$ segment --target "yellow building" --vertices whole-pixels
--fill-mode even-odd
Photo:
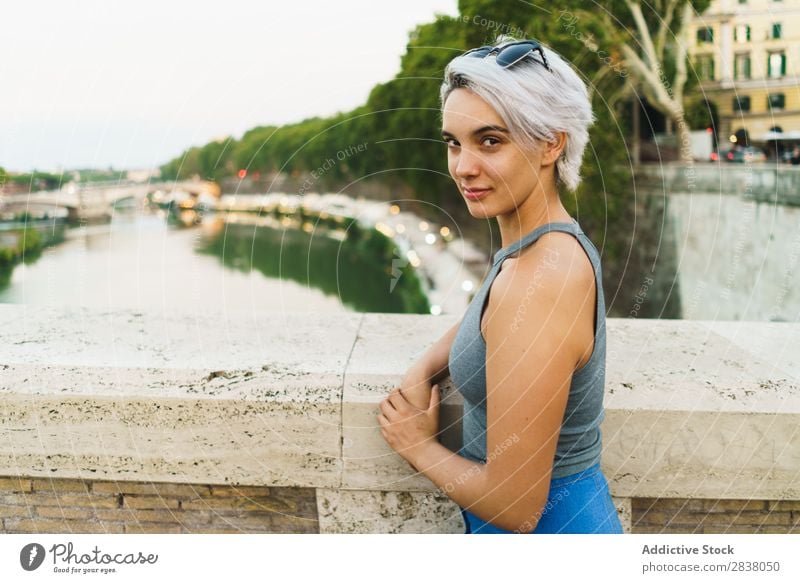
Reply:
[[[787,136],[800,136],[800,0],[713,0],[708,10],[693,20],[690,53],[694,67],[690,73],[696,75],[707,100],[716,106],[718,114],[720,148],[725,148],[724,140],[735,140],[732,136],[744,128],[752,141],[766,141],[772,132],[781,131]]]

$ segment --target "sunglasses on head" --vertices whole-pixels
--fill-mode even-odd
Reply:
[[[524,40],[497,46],[485,46],[469,50],[461,55],[478,58],[484,58],[491,55],[495,55],[496,63],[506,70],[524,59],[528,56],[538,52],[541,58],[541,62],[548,71],[552,72],[547,62],[542,46],[538,41],[532,40]]]

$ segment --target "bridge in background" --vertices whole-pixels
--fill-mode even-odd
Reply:
[[[196,198],[202,195],[218,198],[220,194],[220,187],[213,182],[201,181],[181,181],[141,183],[114,181],[81,185],[70,184],[57,191],[48,191],[19,195],[9,195],[0,197],[0,213],[4,214],[42,211],[46,209],[59,208],[66,209],[68,222],[96,222],[109,220],[114,208],[119,205],[141,202],[149,195],[161,192],[184,192]]]

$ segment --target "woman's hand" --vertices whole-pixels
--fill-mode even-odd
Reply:
[[[380,403],[378,419],[382,435],[389,445],[416,470],[415,460],[420,452],[431,443],[435,443],[439,424],[440,389],[438,384],[432,387],[429,404],[426,409],[419,408],[410,403],[403,394],[400,388],[393,389],[387,398]]]
[[[399,388],[404,398],[412,405],[420,409],[427,409],[430,403],[432,387],[430,375],[423,365],[418,365],[409,369],[404,376],[402,380]]]

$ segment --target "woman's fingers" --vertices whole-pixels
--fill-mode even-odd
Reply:
[[[379,406],[380,411],[389,419],[394,414],[396,410],[393,404],[388,399],[384,399]]]
[[[390,393],[387,399],[391,404],[395,410],[402,412],[406,412],[410,410],[411,405],[401,392],[400,389],[393,389]],[[416,410],[416,407],[413,408]]]

